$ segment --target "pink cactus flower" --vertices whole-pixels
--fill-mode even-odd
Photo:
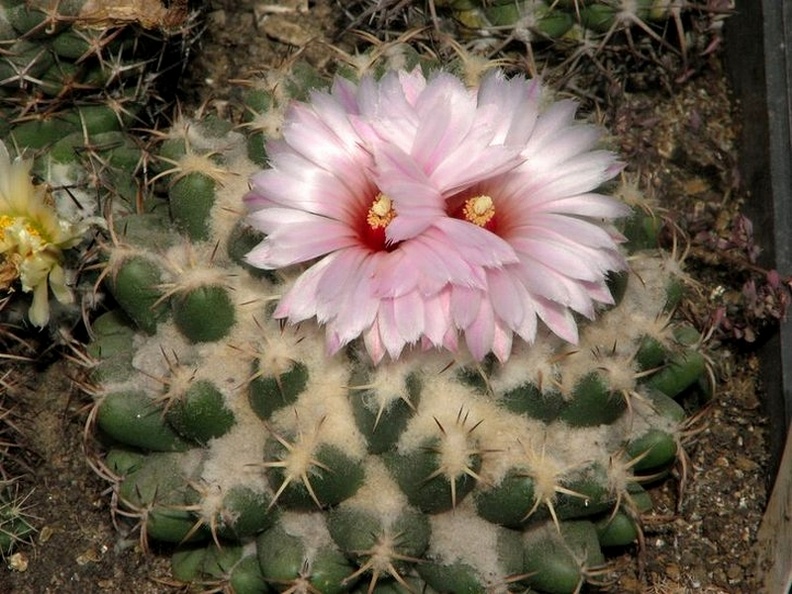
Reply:
[[[328,350],[332,353],[361,336],[373,361],[398,357],[408,345],[455,349],[461,333],[472,356],[479,360],[491,352],[502,361],[509,357],[514,333],[532,343],[540,320],[552,331],[572,343],[578,339],[574,312],[592,318],[598,305],[613,302],[605,282],[608,272],[626,266],[617,244],[622,240],[609,223],[629,212],[623,204],[595,191],[621,169],[613,153],[595,148],[601,131],[574,121],[574,102],[545,103],[540,83],[496,74],[486,77],[479,89],[468,89],[451,74],[439,73],[426,80],[419,70],[387,74],[378,81],[365,77],[358,86],[339,77],[329,93],[314,93],[309,104],[296,103],[287,115],[282,140],[269,144],[270,168],[253,176],[246,202],[251,212],[249,222],[267,236],[246,258],[253,265],[267,270],[309,263],[281,299],[274,315],[294,323],[313,318],[325,326]]]

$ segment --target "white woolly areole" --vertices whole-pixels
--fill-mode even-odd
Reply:
[[[174,459],[178,460],[179,469],[184,477],[193,477],[196,473],[203,461],[203,452],[199,449],[193,449],[178,454]]]
[[[188,368],[193,368],[197,357],[195,346],[187,342],[172,322],[167,321],[159,323],[157,336],[153,337],[141,335],[136,335],[132,344],[136,348],[132,363],[133,368],[143,372],[133,379],[137,387],[151,389],[156,393],[164,392],[166,383],[172,374],[171,370],[173,366]]]
[[[82,169],[73,163],[61,163],[45,157],[46,173],[45,178],[52,191],[55,208],[59,218],[77,224],[89,220],[94,224],[106,225],[105,220],[100,213],[98,195],[96,191],[91,189],[91,184],[80,183],[84,174]],[[120,212],[121,208],[116,206],[115,211]],[[115,201],[111,201],[111,205],[115,205]]]
[[[484,419],[492,407],[477,399],[475,394],[470,388],[450,380],[447,375],[426,377],[421,394],[432,396],[422,398],[416,414],[411,419],[398,444],[400,452],[408,453],[424,446],[426,441],[441,435],[438,423],[450,431],[466,418],[465,426],[469,429],[480,420]]]
[[[641,435],[653,428],[672,434],[678,434],[681,428],[675,420],[666,415],[661,414],[656,410],[649,397],[639,392],[631,400],[631,409],[630,414],[623,415],[614,425],[610,435],[611,441],[610,445],[617,445],[619,437],[624,438],[631,435]]]
[[[320,512],[290,512],[286,511],[281,514],[279,522],[286,534],[300,539],[305,549],[305,557],[310,566],[317,551],[322,548],[337,548],[325,524],[325,516]]]
[[[264,111],[257,113],[248,125],[251,129],[262,132],[265,137],[273,139],[281,136],[286,110],[289,103],[274,104]]]
[[[349,386],[350,391],[366,391],[367,393],[364,399],[364,405],[373,412],[388,409],[395,401],[402,400],[408,401],[413,407],[416,403],[409,401],[409,395],[406,388],[407,378],[412,374],[420,374],[420,368],[416,369],[415,361],[406,361],[402,359],[376,368],[368,372],[367,381]]]
[[[222,507],[223,498],[234,486],[244,486],[256,492],[272,494],[265,477],[265,470],[262,464],[262,454],[267,435],[266,431],[248,415],[244,416],[236,414],[237,422],[221,439],[214,439],[209,442],[206,458],[201,477],[205,490],[202,502],[202,515],[210,521]]]
[[[353,496],[341,504],[370,513],[382,521],[383,527],[387,530],[393,524],[408,505],[406,497],[384,465],[380,457],[376,456],[368,456],[365,461],[366,472],[363,484]]]
[[[470,566],[476,571],[485,587],[496,587],[504,581],[505,576],[498,560],[498,527],[480,518],[469,500],[465,500],[462,505],[451,511],[430,516],[430,521],[432,536],[427,556],[443,564],[450,564],[461,562]]]
[[[508,471],[514,468],[536,468],[538,472],[546,470],[539,463],[539,456],[526,456],[526,448],[533,452],[543,449],[547,452],[547,464],[553,468],[566,469],[579,468],[595,459],[607,463],[607,453],[603,449],[607,427],[573,428],[561,422],[548,424],[512,412],[498,405],[487,396],[480,395],[444,375],[426,378],[422,391],[432,397],[422,397],[417,411],[398,442],[399,451],[404,454],[425,446],[428,440],[440,439],[441,464],[457,471],[467,463],[470,453],[479,452],[483,460],[479,475],[484,487],[499,484]],[[438,423],[443,426],[446,435],[438,428]]]
[[[491,387],[495,393],[504,393],[530,382],[544,392],[554,387],[559,377],[558,352],[563,343],[554,335],[540,335],[532,346],[522,341],[516,341],[512,353],[512,359],[522,361],[519,365],[510,364],[497,366],[489,381]]]
[[[218,267],[213,264],[214,252],[215,247],[204,243],[192,243],[182,242],[168,249],[164,256],[166,267],[171,271],[173,282],[164,286],[167,292],[179,293],[188,291],[195,288],[214,285],[227,286],[231,283],[228,269]]]
[[[658,302],[662,303],[668,286],[673,279],[684,281],[688,277],[682,268],[681,262],[665,254],[640,252],[629,259],[629,263],[631,274],[638,277],[639,282],[633,282],[632,277],[625,294],[625,303],[646,316],[657,311]]]

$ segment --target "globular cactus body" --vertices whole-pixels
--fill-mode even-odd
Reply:
[[[475,0],[443,0],[434,2],[437,7],[449,10],[456,20],[471,33],[476,32],[480,35],[504,36],[504,32],[524,41],[539,41],[545,39],[575,38],[576,27],[594,34],[607,34],[619,30],[638,28],[655,35],[651,28],[673,25],[674,21],[679,22],[682,14],[705,9],[670,0]],[[727,12],[712,9],[710,16],[713,23]]]
[[[638,538],[639,515],[652,505],[640,482],[668,469],[677,459],[685,413],[673,398],[702,385],[708,375],[697,332],[671,318],[672,298],[682,275],[676,262],[657,250],[635,251],[630,258],[630,271],[612,280],[619,301],[582,326],[576,347],[549,333],[539,333],[534,344],[516,343],[507,362],[480,361],[438,350],[405,353],[398,360],[372,365],[365,353],[352,346],[328,357],[321,329],[311,322],[283,327],[272,316],[272,306],[285,287],[275,274],[253,270],[238,257],[261,237],[241,222],[240,198],[260,156],[255,116],[249,118],[248,136],[197,121],[176,123],[162,146],[161,177],[170,200],[173,222],[156,211],[117,219],[104,277],[123,311],[104,314],[93,326],[97,408],[92,418],[107,447],[102,462],[115,481],[119,510],[138,517],[145,537],[182,544],[173,558],[174,576],[185,581],[230,584],[235,592],[298,591],[403,591],[474,592],[524,590],[553,593],[575,592],[585,581],[594,581],[608,547],[628,544]],[[193,202],[181,206],[179,181],[194,187]],[[279,102],[271,96],[266,110]]]
[[[169,8],[158,2],[97,2],[82,0],[32,0],[28,1],[4,0],[0,5],[0,41],[5,48],[0,63],[0,96],[7,104],[22,100],[26,96],[39,96],[41,101],[52,106],[97,92],[131,90],[141,101],[152,90],[160,68],[174,68],[182,44],[189,47],[191,30],[196,16],[181,2]]]

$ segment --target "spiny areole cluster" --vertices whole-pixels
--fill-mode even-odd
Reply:
[[[167,200],[151,199],[140,214],[115,215],[103,279],[120,307],[96,319],[90,351],[96,362],[91,373],[96,403],[90,429],[102,444],[95,462],[114,486],[115,512],[137,524],[144,547],[151,540],[174,543],[173,575],[181,581],[225,586],[237,593],[379,591],[498,591],[576,592],[585,582],[597,582],[608,551],[639,539],[641,515],[653,506],[643,484],[665,474],[678,458],[687,415],[675,398],[708,391],[707,365],[698,332],[672,317],[685,279],[673,257],[655,249],[638,249],[628,254],[629,270],[610,279],[617,303],[581,327],[580,343],[574,347],[549,333],[539,333],[534,344],[516,344],[508,362],[476,361],[462,353],[409,351],[397,361],[374,366],[356,345],[328,358],[322,330],[311,322],[283,327],[270,315],[292,274],[252,269],[242,258],[262,237],[244,224],[240,200],[249,176],[263,156],[262,136],[278,129],[284,84],[252,83],[247,126],[237,130],[217,119],[178,121],[162,140],[158,169]],[[636,244],[651,244],[658,226],[640,217],[626,225]],[[281,79],[303,91],[319,79],[295,69]]]

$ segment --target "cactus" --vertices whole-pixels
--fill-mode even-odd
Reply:
[[[0,97],[5,105],[24,104],[26,112],[52,113],[60,107],[91,95],[111,93],[125,94],[144,104],[152,97],[162,91],[163,73],[179,69],[197,30],[199,12],[188,7],[187,2],[176,2],[169,8],[158,2],[94,2],[83,0],[4,0],[0,5],[0,40],[3,44],[3,55],[0,59]],[[171,82],[178,78],[172,75],[168,77]]]
[[[526,590],[551,593],[577,592],[583,583],[599,581],[609,548],[634,542],[640,534],[640,515],[651,508],[651,498],[642,485],[665,473],[677,460],[687,415],[676,399],[688,392],[709,390],[707,358],[697,331],[672,316],[684,278],[677,260],[656,249],[637,249],[629,255],[629,271],[612,274],[608,282],[616,303],[599,310],[596,319],[582,324],[576,347],[551,332],[538,331],[532,344],[517,339],[504,360],[442,350],[409,350],[376,365],[356,340],[329,357],[322,328],[310,320],[294,326],[273,319],[273,307],[292,284],[291,271],[260,271],[243,258],[263,239],[246,221],[241,199],[266,153],[262,139],[277,133],[287,99],[319,84],[315,77],[293,70],[250,85],[246,121],[238,130],[216,118],[178,120],[159,140],[156,182],[168,198],[147,200],[142,211],[114,217],[102,279],[120,307],[101,315],[93,324],[91,379],[96,402],[89,426],[101,443],[97,464],[114,487],[117,512],[138,524],[143,547],[151,540],[177,544],[172,560],[174,578],[250,594],[269,591],[413,591],[466,592]],[[651,244],[651,237],[637,236],[653,227],[633,221],[626,225],[638,246]]]
[[[413,27],[422,26],[439,33],[439,38],[458,52],[463,51],[520,62],[526,59],[524,52],[526,45],[529,67],[549,78],[570,84],[572,90],[586,89],[589,93],[602,82],[614,84],[623,79],[642,87],[646,86],[648,77],[660,76],[661,80],[686,79],[719,44],[724,21],[734,12],[734,2],[730,0],[696,3],[673,0],[433,0],[426,10],[420,2],[396,2],[388,0],[361,0],[348,9],[354,16],[350,28],[370,26],[379,38],[382,31],[403,29],[406,23]]]
[[[13,364],[27,359],[14,353],[22,352],[15,336],[0,324],[0,342],[5,350],[4,357],[12,360],[0,377],[0,558],[13,562],[9,558],[20,544],[30,543],[38,518],[32,514],[32,505],[29,501],[32,491],[28,485],[29,479],[25,472],[30,468],[31,457],[23,446],[24,442],[19,426],[19,414],[15,409],[11,394],[20,381],[20,369]]]
[[[104,226],[103,215],[111,214],[114,208],[125,212],[135,210],[144,193],[144,178],[133,173],[145,167],[142,134],[133,135],[130,129],[156,126],[161,115],[169,115],[178,75],[200,28],[200,11],[178,1],[168,8],[157,0],[151,2],[31,1],[7,0],[0,3],[0,128],[5,144],[0,158],[24,160],[33,178],[46,181],[35,185],[42,198],[25,206],[23,189],[4,187],[0,205],[0,288],[35,294],[32,307],[23,299],[9,299],[9,319],[22,324],[24,319],[39,327],[73,326],[102,297],[93,293],[93,277],[77,274],[91,266],[93,230]],[[20,235],[13,225],[46,231],[40,241],[29,244],[13,238]],[[46,288],[48,281],[56,300],[49,303]]]
[[[18,485],[13,485],[12,481],[4,480],[0,482],[0,557],[6,558],[20,543],[28,543],[35,530],[33,523],[35,518],[30,514],[29,506],[26,502],[31,492],[21,496]]]
[[[665,0],[562,0],[551,2],[543,0],[502,1],[460,0],[435,1],[437,7],[447,8],[465,28],[495,35],[499,31],[511,31],[516,36],[528,41],[544,39],[557,39],[565,35],[576,25],[596,33],[605,34],[620,29],[639,28],[659,40],[658,35],[649,27],[656,24],[667,24],[675,19],[679,20],[682,14],[691,11],[692,7]]]

